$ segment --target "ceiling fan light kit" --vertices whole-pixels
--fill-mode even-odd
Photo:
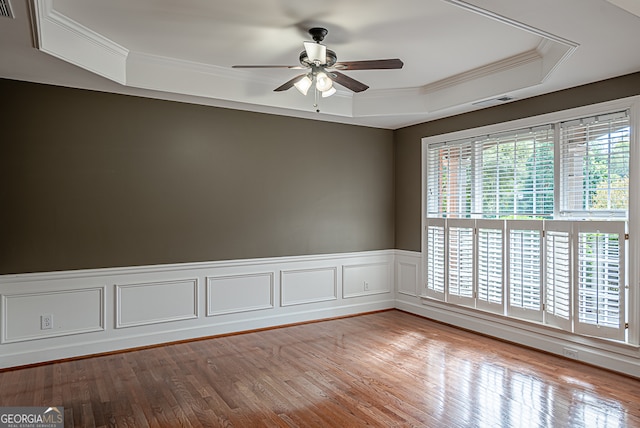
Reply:
[[[316,89],[324,93],[332,88],[333,84],[332,80],[329,77],[325,72],[319,71],[321,72],[316,73]]]
[[[313,82],[311,78],[308,77],[310,76],[305,75],[297,81],[294,85],[298,91],[302,94],[306,96],[310,87],[311,87]]]
[[[233,68],[273,68],[310,69],[307,73],[297,76],[275,89],[276,92],[284,91],[294,87],[302,94],[306,96],[310,88],[314,85],[315,99],[314,107],[317,107],[318,94],[325,98],[337,93],[333,83],[338,84],[354,92],[362,92],[370,87],[337,71],[388,69],[399,69],[403,68],[403,62],[399,59],[366,60],[362,61],[337,62],[337,55],[321,43],[328,32],[326,28],[315,27],[308,30],[314,42],[303,42],[304,49],[299,56],[300,66],[264,65],[234,65]]]

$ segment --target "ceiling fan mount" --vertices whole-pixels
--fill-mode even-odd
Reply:
[[[294,86],[305,95],[314,82],[316,93],[321,92],[323,97],[329,96],[336,92],[332,83],[336,83],[354,92],[362,92],[369,88],[369,86],[337,71],[392,69],[401,69],[404,65],[400,59],[389,59],[354,61],[344,61],[338,62],[336,53],[321,43],[328,34],[328,30],[321,27],[313,27],[308,31],[314,42],[303,42],[304,49],[299,56],[300,65],[234,65],[233,68],[283,68],[308,70],[303,74],[296,76],[274,90],[278,92],[287,90]]]
[[[313,40],[317,43],[318,43],[322,42],[328,33],[328,30],[324,28],[319,27],[315,27],[308,30],[309,34],[311,35]]]

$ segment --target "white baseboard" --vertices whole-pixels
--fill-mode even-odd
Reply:
[[[0,369],[171,342],[350,315],[393,308],[395,304],[393,289],[394,250],[353,253],[135,267],[99,269],[0,276]],[[43,329],[42,316],[52,319],[51,328]]]

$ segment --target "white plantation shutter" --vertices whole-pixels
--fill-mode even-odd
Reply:
[[[474,235],[474,220],[451,219],[447,220],[448,244],[448,278],[447,301],[454,303],[468,305],[473,305],[473,283]]]
[[[507,275],[508,285],[508,300],[507,311],[508,315],[534,321],[542,321],[543,317],[542,308],[542,235],[543,225],[542,221],[527,220],[509,220],[506,225],[508,240],[507,247],[508,271]]]
[[[619,340],[623,340],[625,336],[626,313],[625,308],[625,268],[624,257],[626,244],[625,239],[625,222],[594,222],[575,222],[574,228],[576,236],[575,243],[576,260],[574,273],[576,302],[575,331],[579,333]]]
[[[445,229],[446,219],[428,219],[426,226],[426,243],[425,241],[426,257],[425,269],[426,275],[426,287],[425,294],[429,297],[441,300],[445,300],[446,268],[445,270],[446,262]]]
[[[544,285],[545,295],[545,323],[570,331],[572,327],[572,263],[571,250],[572,222],[552,221],[545,221],[545,255],[546,269]]]
[[[471,210],[471,182],[472,178],[471,149],[471,142],[465,141],[442,144],[430,147],[427,156],[428,171],[427,184],[427,216],[432,217],[469,217]]]
[[[477,234],[477,292],[476,307],[485,310],[497,313],[504,313],[503,271],[504,249],[503,231],[504,225],[504,221],[498,220],[476,220]]]
[[[561,172],[560,183],[561,189],[560,214],[566,217],[580,218],[584,217],[593,218],[626,217],[628,207],[630,120],[628,111],[590,117],[560,123],[560,140]]]

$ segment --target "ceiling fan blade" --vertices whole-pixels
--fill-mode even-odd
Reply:
[[[303,43],[307,56],[308,60],[311,62],[316,62],[320,64],[325,64],[327,60],[326,54],[327,50],[326,46],[319,43],[311,42],[305,42]]]
[[[333,81],[355,92],[360,92],[364,91],[370,87],[365,84],[345,75],[333,70],[329,72],[332,76]]]
[[[307,74],[302,74],[297,76],[286,82],[274,90],[274,91],[278,92],[281,91],[285,91],[289,89],[294,86],[297,81],[305,77],[306,75]]]
[[[232,68],[239,68],[254,69],[275,68],[300,69],[304,69],[306,67],[299,66],[277,65],[233,65]]]
[[[369,60],[357,61],[343,61],[335,63],[333,67],[340,70],[362,70],[385,69],[401,69],[404,65],[402,61],[396,58],[396,59]]]

